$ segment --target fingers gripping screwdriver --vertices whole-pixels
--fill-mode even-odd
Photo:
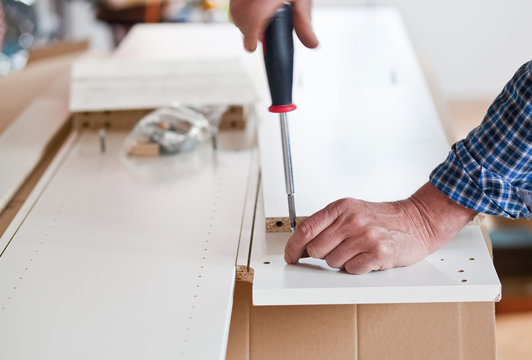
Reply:
[[[296,226],[296,217],[294,195],[294,186],[287,112],[293,111],[297,108],[292,102],[293,64],[293,55],[294,51],[293,38],[293,28],[292,7],[287,3],[279,9],[271,21],[265,32],[263,42],[264,58],[269,87],[272,100],[272,105],[268,108],[271,113],[279,113],[280,119],[284,168],[285,182],[288,204],[290,224],[292,232]]]

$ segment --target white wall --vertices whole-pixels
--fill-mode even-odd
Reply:
[[[443,93],[449,99],[478,99],[495,97],[520,65],[532,59],[532,0],[373,0],[369,1],[359,0],[315,0],[315,5],[387,5],[396,6],[402,14],[416,51],[430,62]]]

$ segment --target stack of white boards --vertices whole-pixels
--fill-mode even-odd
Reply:
[[[74,65],[72,73],[70,107],[71,112],[153,109],[177,103],[195,105],[248,105],[257,101],[257,92],[254,85],[254,78],[258,69],[257,54],[251,55],[244,51],[239,30],[232,24],[144,24],[135,26],[111,57],[87,59],[78,62]]]

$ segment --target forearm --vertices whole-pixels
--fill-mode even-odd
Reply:
[[[522,66],[490,107],[482,124],[471,132],[468,137],[454,144],[448,158],[434,170],[430,176],[431,182],[442,192],[461,205],[482,212],[512,218],[529,217],[531,204],[527,201],[529,193],[532,194],[532,62]]]

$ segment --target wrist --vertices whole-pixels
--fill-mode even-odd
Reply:
[[[477,213],[476,211],[462,206],[452,200],[434,186],[431,182],[427,182],[405,201],[410,203],[414,210],[422,219],[432,238],[431,245],[436,249],[442,246],[449,241],[465,226],[474,218]]]

